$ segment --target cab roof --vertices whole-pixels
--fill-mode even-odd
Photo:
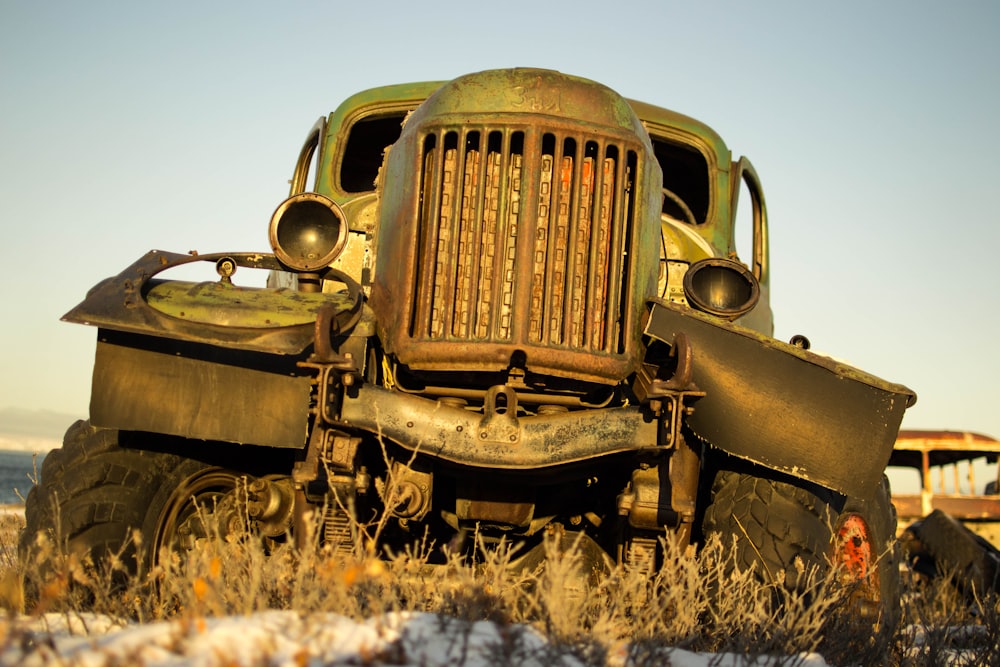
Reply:
[[[345,99],[330,116],[330,124],[338,124],[348,115],[363,111],[365,107],[381,108],[387,106],[416,106],[450,81],[440,80],[393,84],[370,88],[356,93]],[[677,128],[688,134],[698,136],[716,154],[719,167],[726,168],[730,159],[730,152],[721,136],[712,128],[699,120],[678,112],[641,101],[625,98],[651,134],[657,134],[657,129]]]

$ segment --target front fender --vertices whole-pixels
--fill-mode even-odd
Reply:
[[[357,311],[359,294],[306,293],[293,290],[239,287],[226,280],[197,283],[156,279],[164,270],[198,261],[230,260],[237,266],[268,270],[283,270],[273,255],[244,253],[192,256],[152,251],[119,274],[100,283],[63,320],[99,327],[90,408],[92,423],[102,427],[167,434],[185,438],[295,448],[306,445],[314,371],[300,366],[314,342],[319,311],[325,307],[323,322],[357,312],[342,334],[365,337],[374,330],[370,310]]]
[[[197,283],[159,280],[154,277],[166,270],[199,261],[215,262],[229,257],[237,266],[269,270],[285,270],[273,255],[261,253],[236,253],[201,255],[184,255],[152,250],[120,273],[96,285],[81,303],[64,316],[63,321],[92,325],[105,329],[217,346],[231,349],[287,355],[301,355],[314,340],[314,326],[319,308],[332,303],[337,310],[349,311],[356,305],[352,296],[339,293],[306,293],[293,290],[240,287],[224,281]]]
[[[659,299],[653,299],[645,334],[670,344],[678,333],[686,334],[692,353],[692,380],[704,394],[686,420],[691,429],[714,446],[730,454],[827,487],[850,496],[868,497],[879,485],[905,411],[916,399],[914,392],[904,386],[887,382],[847,365],[776,340],[759,333]]]

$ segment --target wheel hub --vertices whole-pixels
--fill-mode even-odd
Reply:
[[[870,528],[862,516],[857,513],[849,513],[840,519],[837,534],[837,550],[834,561],[841,566],[842,583],[851,588],[851,598],[860,603],[861,611],[869,611],[881,601],[878,583],[878,553],[875,547]]]
[[[154,544],[154,559],[163,547],[175,551],[187,551],[195,548],[198,541],[216,535],[237,534],[246,524],[238,510],[237,493],[240,488],[245,488],[245,477],[237,473],[219,468],[210,468],[190,477],[174,491],[165,505],[158,522]]]

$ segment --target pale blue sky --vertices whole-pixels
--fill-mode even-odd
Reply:
[[[750,156],[763,182],[771,219],[772,300],[779,339],[804,332],[819,349],[920,393],[904,426],[974,430],[1000,437],[998,325],[1000,220],[995,203],[1000,166],[1000,4],[993,2],[724,2],[712,3],[642,2],[199,2],[0,2],[0,212],[3,313],[0,335],[0,407],[41,408],[86,415],[95,330],[58,321],[99,279],[115,274],[151,247],[177,251],[267,250],[267,218],[283,196],[300,145],[311,124],[352,92],[382,84],[449,77],[504,65],[547,67],[601,81],[625,95],[691,114],[715,127],[737,155]]]

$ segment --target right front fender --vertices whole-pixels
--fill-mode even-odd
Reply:
[[[645,333],[670,345],[678,333],[686,333],[692,352],[692,380],[705,393],[686,422],[696,434],[727,453],[819,484],[850,496],[869,497],[881,482],[905,409],[915,402],[915,393],[903,385],[893,384],[842,363],[781,342],[751,330],[660,299],[653,299]]]

